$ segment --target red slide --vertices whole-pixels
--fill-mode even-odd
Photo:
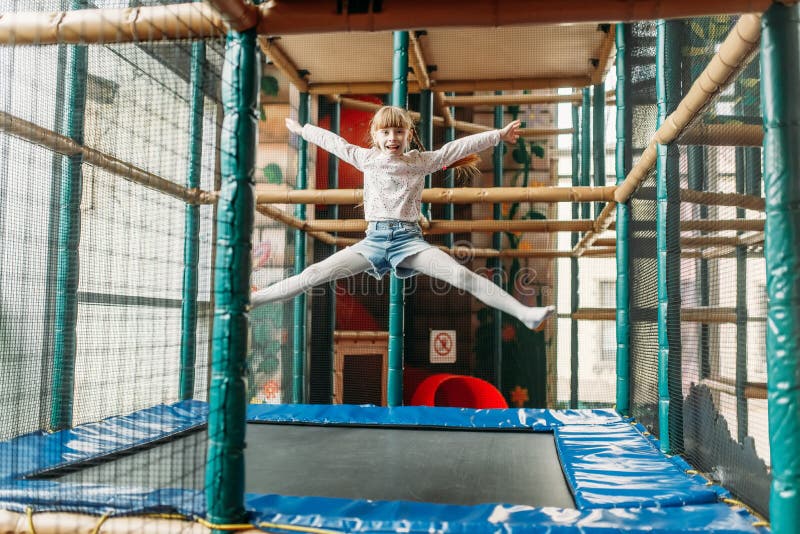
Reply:
[[[501,393],[491,384],[483,380],[474,377],[443,373],[439,373],[426,378],[415,391],[411,400],[411,405],[426,406],[437,406],[475,408],[508,408],[508,405]]]

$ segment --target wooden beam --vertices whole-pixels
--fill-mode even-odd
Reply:
[[[674,141],[716,94],[720,92],[735,79],[735,74],[744,66],[747,59],[758,47],[761,32],[760,15],[747,14],[740,17],[709,63],[694,82],[674,112],[668,116],[656,132],[640,158],[617,189],[616,200],[621,203],[626,202],[637,188],[656,162],[656,144],[666,145]]]
[[[573,76],[569,77],[543,78],[523,78],[472,80],[435,80],[433,86],[435,90],[446,92],[467,92],[509,90],[524,90],[568,88],[581,88],[591,85],[591,78],[587,76]]]
[[[541,233],[587,231],[591,229],[593,221],[585,220],[562,220],[558,221],[540,220],[480,220],[474,221],[462,220],[460,221],[431,221],[429,229],[423,233],[431,235],[437,235],[447,233],[478,232],[524,232]],[[316,232],[364,232],[368,223],[362,219],[349,219],[347,220],[325,220],[305,221],[302,230]]]
[[[567,94],[536,95],[528,94],[498,95],[449,96],[444,98],[444,101],[447,105],[459,107],[489,106],[504,105],[502,106],[515,105],[527,105],[561,103],[580,103],[583,97],[578,93]]]
[[[476,204],[510,202],[583,202],[610,201],[613,197],[616,186],[603,186],[601,187],[545,187],[447,188],[429,188],[422,191],[422,202],[436,204]],[[336,204],[354,205],[363,202],[363,194],[361,189],[278,190],[274,189],[260,189],[257,184],[256,189],[256,204],[304,204],[327,205]]]
[[[602,42],[599,52],[598,62],[597,66],[592,74],[592,86],[601,83],[606,75],[610,59],[612,52],[615,48],[615,24],[610,24],[608,33]]]
[[[130,163],[121,160],[95,149],[77,143],[68,137],[56,133],[30,122],[7,113],[0,111],[0,130],[30,142],[47,148],[53,152],[67,156],[71,156],[81,154],[85,163],[105,170],[128,181],[136,183],[191,204],[214,204],[217,200],[217,194],[196,188],[188,188],[142,169]]]
[[[450,106],[445,102],[445,93],[438,91],[434,92],[434,97],[436,105],[440,111],[443,119],[443,125],[446,127],[454,127],[454,120],[450,110]]]
[[[308,87],[308,93],[318,95],[351,95],[374,94],[383,94],[390,93],[392,89],[392,81],[379,81],[377,82],[371,82],[311,83]],[[419,93],[419,83],[415,80],[408,80],[407,85],[409,93]]]
[[[556,135],[573,133],[571,128],[554,129],[522,128],[518,132],[520,136],[528,138],[537,138],[541,139]],[[363,101],[345,97],[339,97],[333,96],[334,100],[339,100],[344,107],[366,111],[375,111],[382,107],[382,105]],[[478,124],[454,120],[453,125],[457,130],[469,133],[478,133],[492,130],[494,128]],[[438,116],[433,116],[433,122],[435,126],[445,126],[445,118]],[[419,112],[409,111],[409,113],[414,120],[419,120]]]
[[[257,33],[268,36],[330,32],[381,31],[444,27],[494,27],[542,24],[626,22],[711,15],[762,12],[771,5],[772,0],[598,0],[588,3],[584,0],[448,0],[406,0],[402,2],[383,2],[381,11],[355,14],[348,13],[329,0],[305,0],[301,2],[267,2],[258,6],[259,16]],[[135,42],[170,39],[194,39],[224,36],[228,26],[216,11],[205,3],[185,3],[162,6],[49,12],[0,13],[0,44],[79,44]],[[229,15],[240,24],[249,25],[251,8],[245,7],[242,13]],[[492,86],[489,90],[531,89],[535,88],[524,83],[510,87]],[[592,84],[588,75],[579,83],[561,83],[555,86],[582,87]],[[788,4],[795,4],[798,0],[783,0]]]
[[[252,28],[258,24],[261,14],[257,6],[242,0],[203,0],[220,14],[227,25],[232,29],[236,31],[241,32]]]
[[[712,323],[736,323],[736,314],[734,308],[703,307],[681,308],[681,322]],[[570,316],[576,320],[614,320],[616,316],[616,308],[581,308]],[[655,310],[653,312],[655,316]]]
[[[700,123],[691,126],[684,130],[676,140],[676,144],[683,145],[724,146],[747,147],[761,147],[763,143],[763,126],[746,124],[704,124]]]
[[[427,63],[424,56],[421,45],[413,30],[409,34],[409,50],[408,48],[410,62],[413,68],[415,76],[421,89],[431,89],[431,81],[428,74]]]
[[[300,92],[307,92],[309,84],[305,78],[301,77],[299,71],[292,60],[278,44],[277,39],[260,36],[258,39],[258,43],[262,51],[282,74],[288,78]]]
[[[226,25],[221,16],[210,6],[204,3],[189,3],[147,7],[137,7],[114,9],[85,9],[70,11],[0,13],[0,44],[22,45],[27,44],[77,44],[143,42],[167,39],[196,39],[220,37],[226,33]]]
[[[773,0],[596,0],[589,2],[582,0],[447,0],[405,0],[401,2],[382,1],[380,12],[349,14],[346,8],[337,10],[336,5],[328,0],[306,0],[302,2],[268,2],[260,6],[262,17],[258,28],[260,33],[274,35],[300,33],[402,30],[442,27],[497,27],[530,24],[593,23],[622,22],[757,12],[767,10]]]

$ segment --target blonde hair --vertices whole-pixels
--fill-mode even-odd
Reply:
[[[378,130],[386,128],[404,128],[410,132],[411,141],[422,151],[426,150],[418,136],[413,119],[407,110],[396,106],[383,106],[376,111],[370,122],[370,140],[374,147],[374,136]],[[448,168],[455,169],[459,185],[463,185],[471,182],[472,178],[481,174],[477,166],[481,158],[476,154],[471,154],[452,163]]]

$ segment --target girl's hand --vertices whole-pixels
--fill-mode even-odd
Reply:
[[[302,135],[302,126],[295,120],[290,118],[286,118],[285,123],[288,130],[294,134],[298,135]]]
[[[515,143],[519,137],[518,130],[522,122],[518,119],[508,124],[503,128],[499,130],[501,140],[508,143]]]

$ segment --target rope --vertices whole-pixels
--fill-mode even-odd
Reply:
[[[311,527],[307,527],[267,522],[263,522],[258,524],[259,527],[268,528],[275,528],[292,531],[301,532],[312,534],[341,534],[343,531],[336,531]]]
[[[31,534],[36,534],[36,532],[33,521],[33,509],[30,507],[26,507],[26,516],[28,520],[28,526]]]

